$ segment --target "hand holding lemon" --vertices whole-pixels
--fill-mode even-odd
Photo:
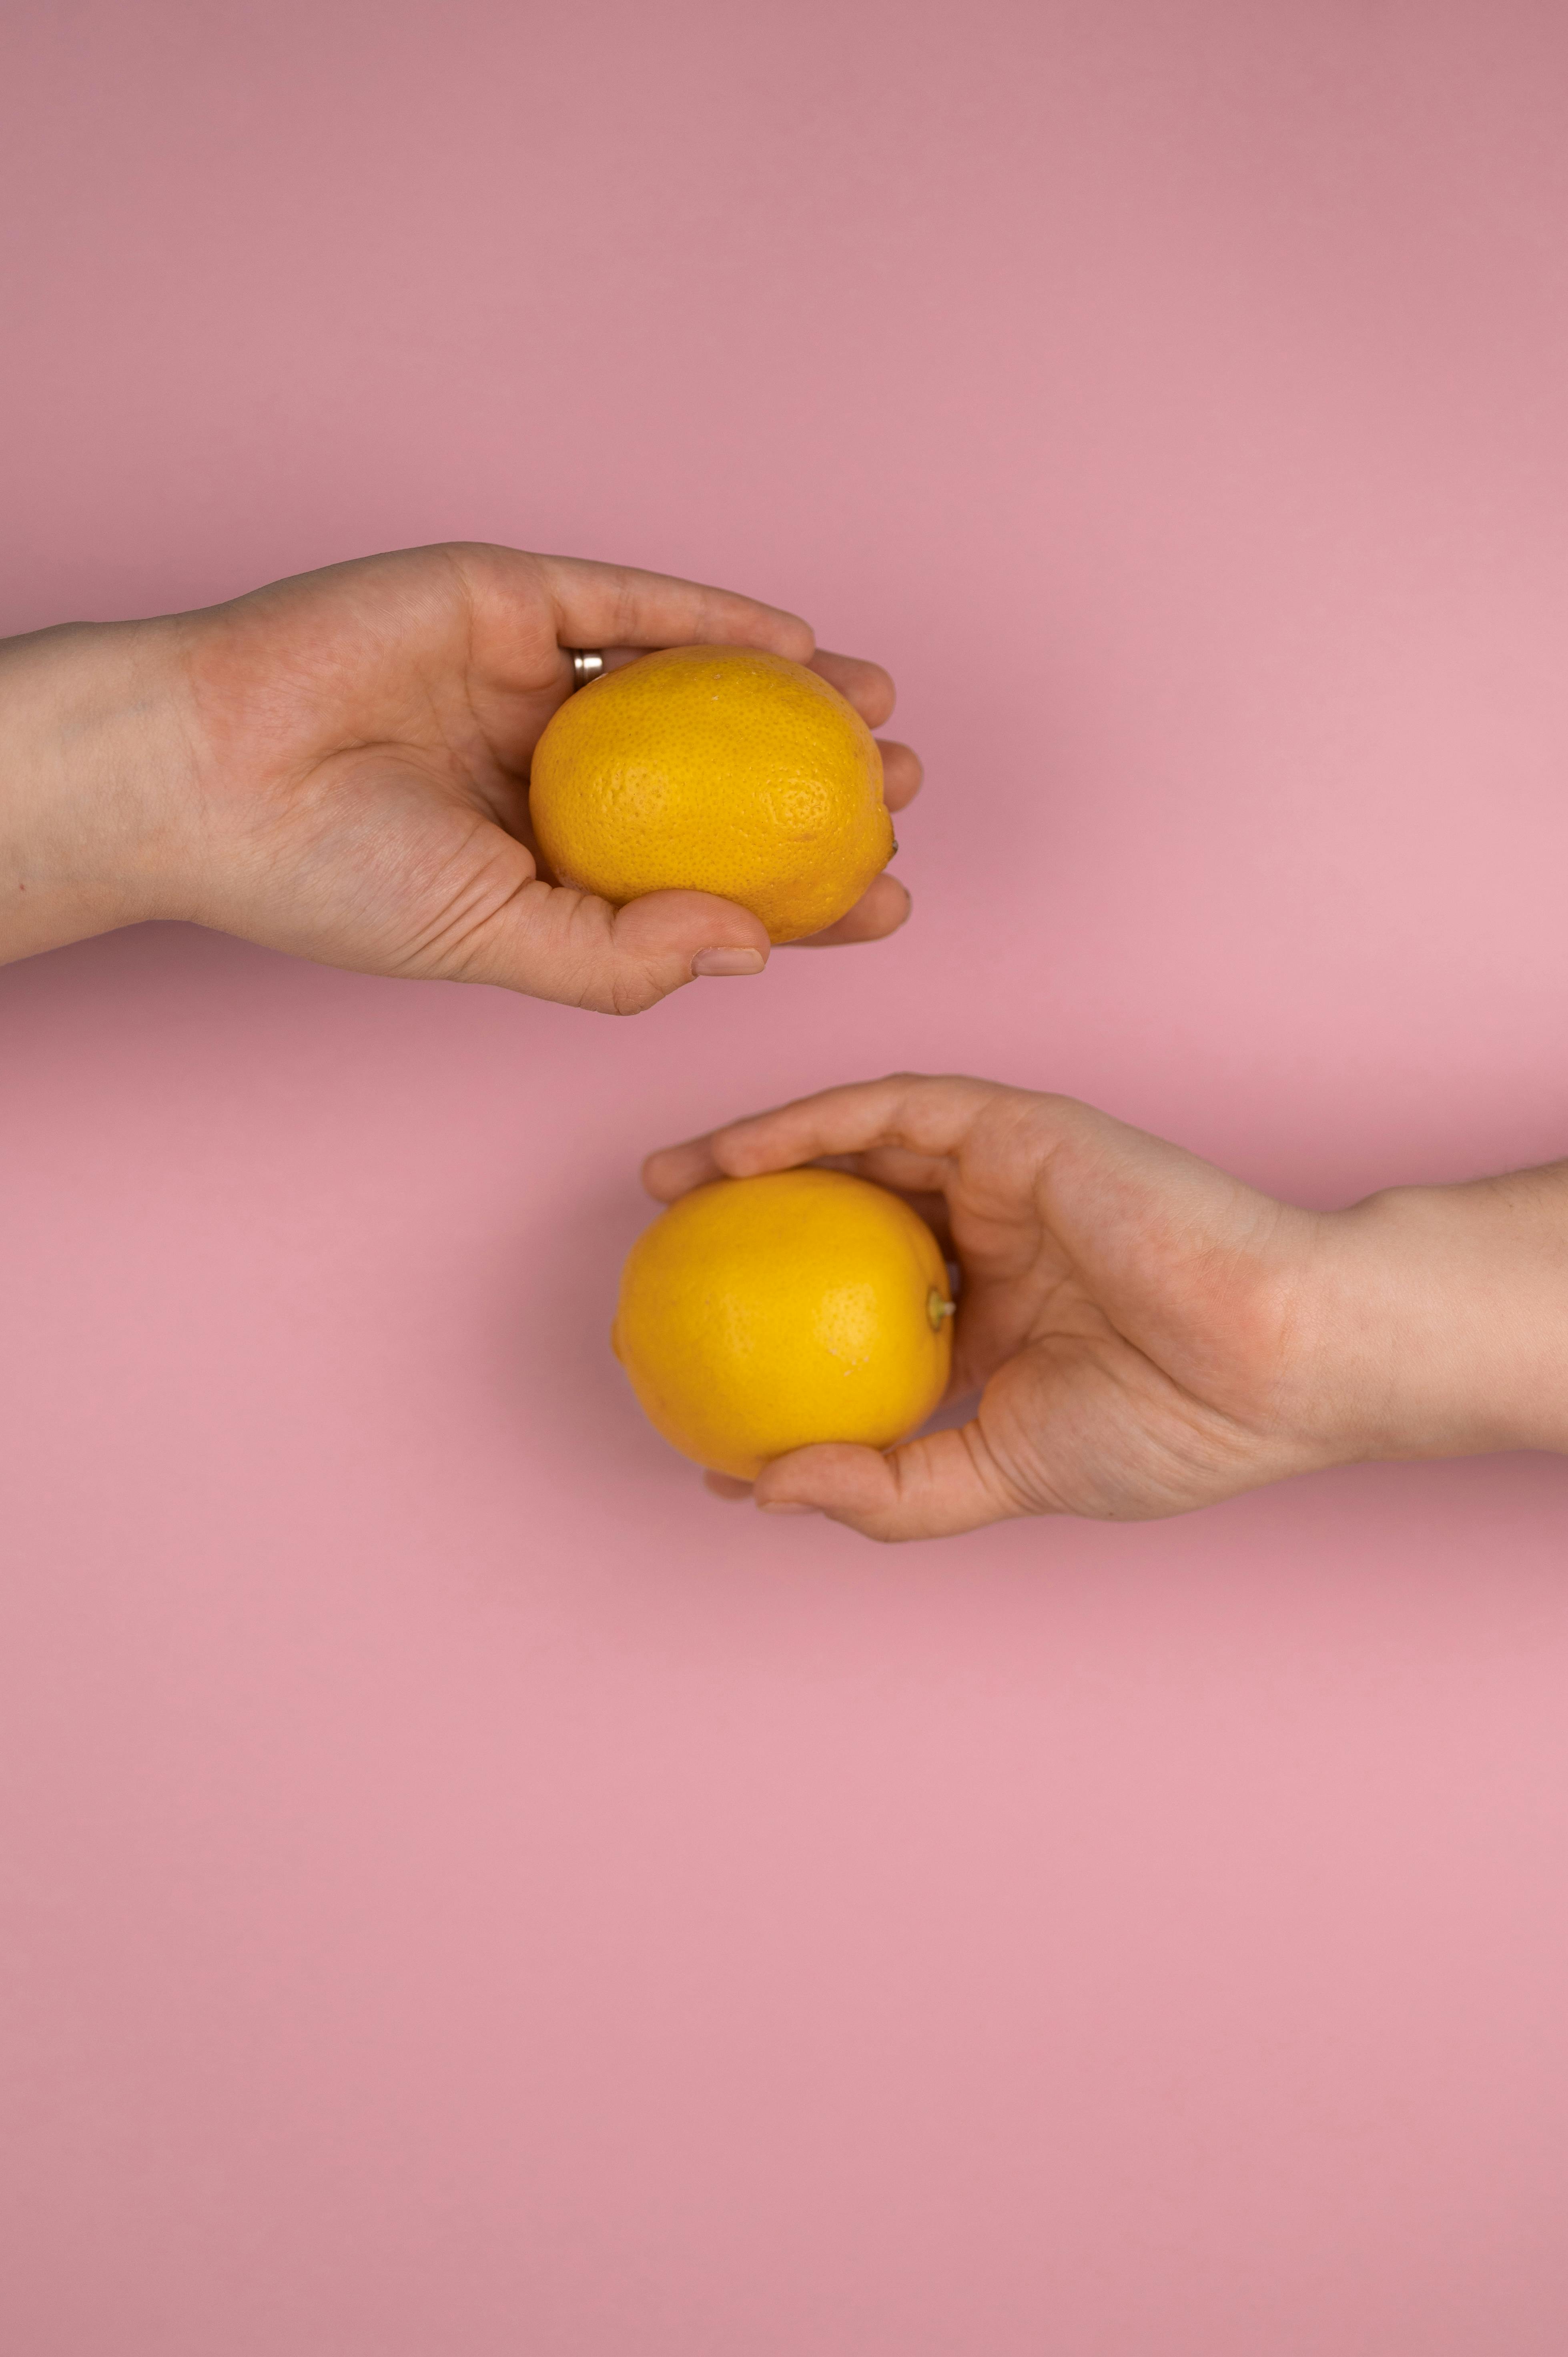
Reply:
[[[893,1445],[839,1429],[829,1443],[776,1452],[755,1480],[755,1501],[768,1512],[820,1512],[879,1540],[931,1539],[1019,1515],[1072,1513],[1123,1521],[1185,1512],[1284,1476],[1346,1460],[1518,1446],[1568,1448],[1568,1327],[1539,1312],[1544,1268],[1561,1267],[1568,1187],[1563,1166],[1466,1189],[1399,1189],[1343,1212],[1310,1212],[1270,1199],[1184,1151],[1072,1100],[964,1077],[903,1074],[831,1089],[653,1154],[643,1168],[649,1191],[671,1205],[643,1242],[715,1195],[833,1176],[812,1167],[822,1157],[928,1209],[962,1272],[962,1315],[954,1320],[952,1389],[977,1394],[971,1420]],[[791,1284],[792,1233],[779,1234],[778,1282]],[[716,1394],[725,1360],[712,1356],[703,1378]],[[1458,1313],[1434,1308],[1457,1285]],[[709,1480],[730,1496],[742,1481]]]
[[[663,876],[621,899],[541,877],[529,826],[529,767],[555,715],[621,694],[617,673],[570,702],[570,646],[603,649],[612,665],[668,648],[775,660],[818,694],[817,721],[841,705],[854,731],[886,720],[893,684],[876,664],[818,651],[805,620],[734,593],[628,568],[471,543],[372,556],[274,584],[216,608],[130,623],[75,626],[0,643],[0,715],[6,727],[7,802],[0,829],[0,874],[28,888],[0,892],[0,963],[149,919],[177,917],[331,964],[403,977],[472,981],[618,1015],[648,1008],[699,974],[756,974],[768,963],[770,926],[714,883],[671,888]],[[803,780],[798,770],[774,803],[784,837],[828,829],[802,865],[870,886],[833,924],[790,887],[783,921],[828,924],[814,941],[871,940],[894,931],[908,909],[903,887],[877,872],[887,855],[867,788],[859,803],[865,840],[839,826],[854,797],[834,803],[831,772]],[[920,766],[906,747],[882,747],[886,808],[897,809],[918,790]],[[704,872],[746,883],[757,863],[729,858]]]

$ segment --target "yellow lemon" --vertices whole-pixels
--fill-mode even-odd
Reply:
[[[751,1480],[771,1458],[812,1442],[853,1442],[886,1448],[925,1420],[945,1394],[951,1360],[950,1284],[941,1251],[929,1226],[895,1194],[843,1173],[808,1168],[703,1185],[668,1208],[635,1243],[624,1267],[612,1342],[647,1415],[667,1441],[703,1466]]]
[[[738,901],[760,918],[774,942],[818,931],[845,913],[886,865],[895,848],[876,743],[854,709],[813,671],[769,653],[740,648],[692,646],[650,653],[569,697],[548,724],[533,754],[529,805],[540,850],[560,879],[619,904],[660,888],[700,889]]]

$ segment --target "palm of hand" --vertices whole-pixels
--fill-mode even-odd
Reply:
[[[954,1392],[984,1386],[971,1431],[933,1439],[968,1451],[1002,1512],[1131,1518],[1182,1512],[1293,1469],[1294,1448],[1273,1411],[1287,1309],[1273,1273],[1285,1265],[1279,1222],[1299,1218],[1190,1157],[1075,1104],[999,1093],[942,1168],[900,1174],[942,1181],[952,1243],[965,1275]]]
[[[535,875],[526,839],[526,763],[564,688],[563,665],[547,597],[478,596],[450,551],[430,549],[305,576],[191,619],[183,634],[203,830],[224,854],[210,863],[197,916],[305,954],[397,974],[460,974],[497,914]]]
[[[982,1388],[974,1436],[992,1481],[1013,1512],[1135,1518],[1187,1511],[1292,1469],[1291,1450],[1267,1410],[1280,1355],[1279,1315],[1264,1259],[1234,1223],[1221,1221],[1195,1237],[1155,1190],[1120,1190],[1109,1173],[1098,1174],[1107,1200],[1095,1201],[1095,1175],[1057,1168],[1016,1204],[1009,1232],[994,1216],[974,1222],[961,1168],[950,1202],[954,1241],[965,1272],[964,1318],[954,1389]]]

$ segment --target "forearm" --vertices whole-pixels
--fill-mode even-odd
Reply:
[[[1336,1455],[1351,1458],[1414,1458],[1529,1448],[1568,1452],[1568,1162],[1463,1186],[1397,1189],[1379,1195],[1334,1219],[1338,1239],[1326,1329],[1337,1379],[1324,1386]]]
[[[0,963],[172,910],[167,903],[172,848],[165,788],[183,758],[162,625],[71,625],[0,642]]]

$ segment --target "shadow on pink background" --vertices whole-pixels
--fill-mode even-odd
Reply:
[[[903,834],[917,921],[884,950],[779,956],[763,982],[699,985],[629,1027],[485,993],[324,973],[177,927],[113,936],[0,974],[5,1895],[0,2339],[27,2357],[1556,2357],[1567,2343],[1568,1465],[1543,1458],[1346,1470],[1164,1527],[1015,1526],[902,1554],[714,1504],[639,1420],[604,1343],[645,1148],[786,1092],[894,1066],[959,1067],[1077,1092],[1305,1201],[1548,1157],[1568,1148],[1567,27],[1550,3],[717,6],[19,5],[5,27],[4,627],[171,608],[360,551],[461,533],[628,559],[752,589],[895,669],[930,784]]]

